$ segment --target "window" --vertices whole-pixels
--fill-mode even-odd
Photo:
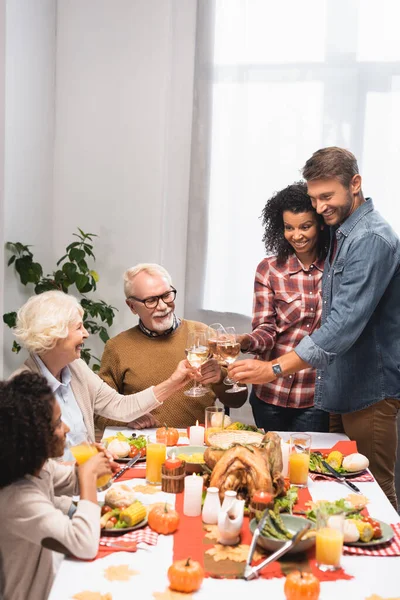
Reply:
[[[266,200],[277,190],[301,178],[301,168],[315,150],[328,145],[348,147],[358,158],[365,196],[373,196],[375,206],[400,234],[400,215],[396,182],[400,153],[400,40],[397,29],[400,15],[400,3],[396,0],[324,0],[272,2],[267,0],[217,0],[199,4],[199,17],[192,157],[192,175],[188,254],[188,290],[188,307],[193,317],[196,304],[206,311],[251,316],[253,283],[255,268],[265,254],[259,217]]]

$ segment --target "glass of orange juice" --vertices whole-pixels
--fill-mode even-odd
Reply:
[[[333,571],[339,569],[342,555],[344,534],[344,525],[345,513],[340,513],[328,516],[324,510],[316,508],[317,523],[316,540],[316,560],[318,568],[323,571]]]
[[[212,406],[205,409],[205,444],[209,446],[208,438],[210,434],[223,430],[224,426],[225,408],[216,406]]]
[[[79,436],[74,436],[74,441],[75,445],[68,444],[69,449],[75,459],[76,463],[80,465],[86,462],[90,458],[98,453],[98,450],[94,444],[85,433]],[[100,476],[97,480],[97,487],[98,491],[103,491],[107,489],[111,486],[111,474],[107,474]]]
[[[165,435],[165,439],[160,438],[160,434],[159,432],[157,442],[155,436],[150,436],[147,438],[146,455],[146,482],[151,485],[161,485],[162,466],[166,459],[167,440]]]
[[[307,487],[308,479],[309,466],[311,443],[311,435],[304,433],[298,433],[290,436],[289,470],[289,477],[290,483],[299,487]]]

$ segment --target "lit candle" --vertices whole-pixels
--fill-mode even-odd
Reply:
[[[199,516],[201,513],[201,509],[203,485],[203,478],[193,473],[193,475],[186,476],[184,482],[184,498],[183,509],[184,515],[189,516]]]
[[[253,494],[252,498],[252,502],[256,503],[269,504],[273,499],[273,497],[271,493],[263,491],[257,491]]]
[[[190,445],[197,446],[202,446],[204,443],[204,432],[205,430],[203,426],[199,426],[198,421],[197,419],[195,426],[191,426],[190,429],[189,437]]]
[[[169,470],[175,469],[180,467],[182,464],[182,460],[175,456],[175,453],[172,453],[171,457],[167,458],[164,463],[165,468]]]

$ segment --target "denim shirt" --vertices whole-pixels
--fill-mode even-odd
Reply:
[[[393,230],[375,209],[370,197],[340,225],[336,232],[337,248],[332,263],[326,259],[322,285],[323,301],[322,324],[319,330],[304,338],[294,350],[301,358],[318,369],[315,394],[315,406],[334,413],[347,413],[360,410],[386,398],[400,399],[400,240]]]

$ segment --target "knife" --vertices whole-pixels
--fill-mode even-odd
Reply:
[[[342,476],[332,467],[325,461],[323,460],[321,461],[324,467],[328,470],[331,475],[335,477],[338,481],[346,485],[351,489],[357,493],[361,493],[360,489],[353,483],[343,476]]]
[[[113,482],[123,475],[126,471],[130,468],[138,461],[140,457],[140,453],[139,453],[132,459],[123,467],[111,478],[111,482]]]

